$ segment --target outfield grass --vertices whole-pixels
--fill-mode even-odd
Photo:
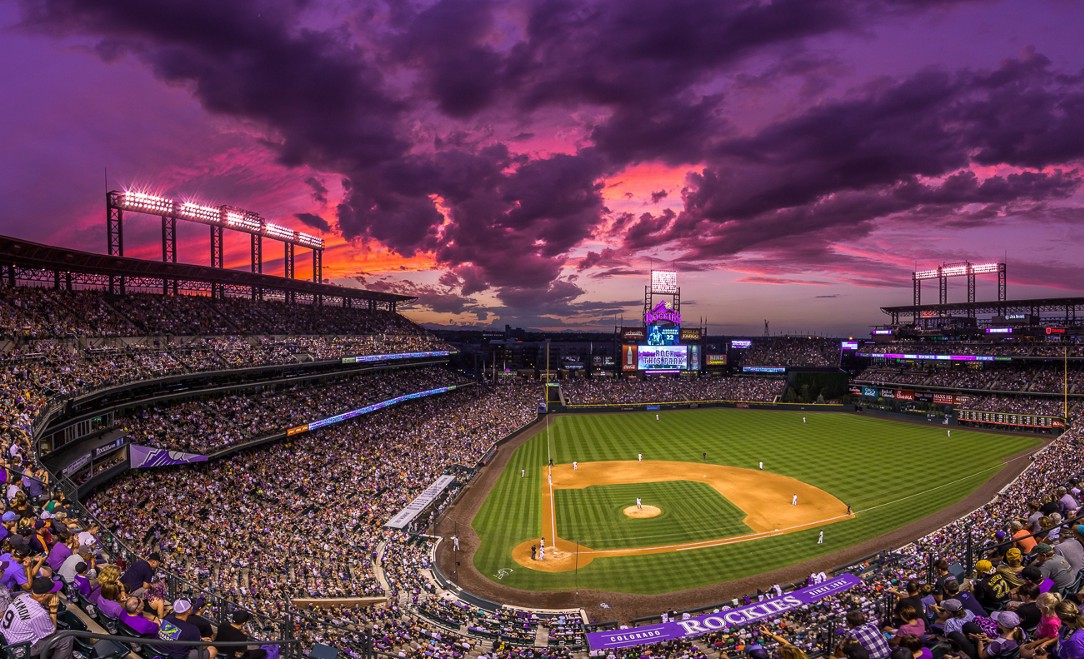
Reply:
[[[597,486],[580,489],[559,489],[555,491],[558,526],[561,537],[595,549],[642,547],[711,539],[748,533],[752,531],[742,521],[745,513],[706,483],[678,480],[673,481]],[[652,518],[634,519],[624,515],[624,508],[634,504],[637,497],[641,497],[644,504],[661,508],[661,515]]]
[[[472,524],[482,542],[473,559],[478,570],[491,578],[502,568],[513,568],[499,583],[526,590],[565,590],[581,588],[648,594],[675,591],[763,572],[833,552],[898,528],[962,499],[998,472],[1006,456],[1041,445],[1037,438],[970,431],[954,427],[948,439],[944,425],[898,422],[852,414],[721,409],[664,411],[656,422],[654,412],[565,415],[551,420],[549,427],[517,449]],[[851,505],[857,517],[827,526],[741,544],[651,555],[599,558],[574,572],[544,573],[519,566],[510,556],[514,545],[542,535],[540,495],[545,464],[551,455],[555,464],[604,460],[635,460],[640,451],[646,460],[702,461],[702,452],[708,453],[708,462],[754,469],[762,459],[765,469],[813,484]],[[558,534],[568,539],[568,527],[588,534],[591,521],[582,521],[567,506],[558,516]],[[825,531],[824,545],[815,544],[820,529]],[[559,507],[566,492],[558,492]]]

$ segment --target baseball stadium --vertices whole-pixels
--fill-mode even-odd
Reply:
[[[1020,620],[1041,588],[1074,598],[1084,582],[1079,476],[1083,469],[1076,419],[1084,396],[1083,298],[1008,299],[1006,263],[947,263],[912,275],[915,305],[880,308],[882,321],[865,337],[712,335],[704,325],[684,323],[678,270],[643,272],[644,305],[636,321],[586,336],[539,332],[520,337],[428,331],[402,314],[411,296],[322,283],[323,240],[226,207],[202,208],[142,192],[116,191],[107,196],[108,255],[0,237],[5,472],[9,490],[3,528],[12,587],[58,601],[53,649],[70,655],[171,657],[163,625],[174,619],[213,631],[193,643],[231,647],[292,656],[504,657],[709,656],[781,646],[812,656],[830,654],[867,620],[915,622],[914,601],[930,596],[930,646],[962,642],[932,633],[967,615],[952,603],[982,608],[966,619]],[[123,255],[124,225],[147,213],[163,217],[162,263]],[[178,221],[211,225],[211,267],[178,263],[172,236]],[[251,271],[220,268],[223,228],[251,235]],[[262,273],[263,241],[285,244],[286,277]],[[296,247],[312,251],[313,282],[293,277]],[[996,276],[997,300],[975,300],[975,277]],[[967,278],[968,301],[949,302],[945,280]],[[940,281],[941,299],[922,303],[922,282]],[[29,646],[8,641],[8,656],[28,656]]]

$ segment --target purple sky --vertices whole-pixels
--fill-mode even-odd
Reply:
[[[104,191],[127,188],[251,209],[276,222],[321,235],[328,241],[324,273],[337,282],[417,295],[421,302],[406,313],[418,321],[548,328],[610,328],[614,317],[636,318],[651,267],[678,269],[685,318],[706,317],[713,332],[760,334],[767,318],[773,330],[858,335],[885,319],[877,307],[911,302],[910,272],[946,262],[1007,260],[1010,298],[1084,295],[1084,207],[1081,166],[1084,156],[1084,5],[1070,0],[966,2],[916,0],[733,2],[679,0],[368,2],[329,0],[263,3],[214,0],[11,0],[0,2],[0,91],[3,95],[1,234],[104,253]],[[159,259],[160,223],[151,216],[127,215],[125,254]],[[207,229],[199,225],[182,228],[180,260],[207,264]],[[247,237],[229,236],[226,265],[247,268]],[[265,240],[268,269],[281,273],[281,253]],[[996,297],[995,279],[979,278],[979,299]],[[951,280],[950,301],[965,299],[963,280]],[[298,275],[309,275],[308,252],[299,250]]]

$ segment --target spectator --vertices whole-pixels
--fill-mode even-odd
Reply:
[[[174,600],[172,612],[163,619],[160,625],[158,636],[160,640],[183,641],[199,641],[203,640],[197,627],[187,621],[192,611],[192,603],[187,599]],[[175,659],[214,659],[218,652],[214,646],[200,647],[177,645],[156,647],[156,651]]]
[[[44,652],[44,646],[49,638],[56,630],[56,617],[60,604],[57,592],[62,588],[62,584],[45,577],[36,577],[32,582],[30,591],[17,596],[8,607],[0,622],[0,630],[8,644],[13,645],[31,642],[31,655],[43,659],[68,659],[72,657],[74,637],[64,637],[53,643],[49,652]]]
[[[850,629],[845,634],[847,638],[857,640],[866,651],[871,659],[887,659],[892,652],[884,636],[874,623],[868,621],[865,613],[860,610],[853,610],[847,613],[846,621]]]

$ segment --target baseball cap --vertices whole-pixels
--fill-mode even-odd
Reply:
[[[44,511],[40,514],[40,518],[43,520],[51,519],[53,518],[53,514],[48,511]]]
[[[984,559],[985,560],[979,560],[976,564],[976,569],[978,573],[985,574],[990,574],[994,572],[994,570],[992,562]]]
[[[1040,554],[1044,554],[1051,553],[1053,549],[1050,544],[1044,543],[1037,544],[1032,553]]]
[[[51,579],[47,577],[36,577],[32,583],[32,593],[38,595],[52,593],[60,591],[63,587],[63,582],[55,582]]]
[[[1022,552],[1017,548],[1012,548],[1007,551],[1005,556],[1007,560],[1020,560],[1022,557]]]
[[[174,613],[180,614],[184,614],[188,612],[192,609],[192,603],[187,599],[179,599],[173,602],[173,609]]]
[[[4,522],[8,522],[15,521],[17,517],[16,513],[12,511],[5,511],[0,519]]]
[[[944,600],[941,604],[941,608],[948,611],[957,612],[961,610],[963,606],[961,601],[956,599],[950,599]]]
[[[761,645],[754,643],[747,646],[745,650],[748,656],[754,659],[768,659],[768,653]]]
[[[237,610],[233,612],[232,617],[231,617],[233,624],[243,624],[251,620],[251,615],[248,611],[242,610]]]
[[[998,624],[1006,629],[1010,629],[1018,627],[1021,623],[1021,621],[1018,614],[1012,611],[997,611],[991,613],[990,617],[995,620]]]
[[[995,538],[1000,541],[1005,539],[1007,535],[1004,530],[998,530],[995,534]]]

